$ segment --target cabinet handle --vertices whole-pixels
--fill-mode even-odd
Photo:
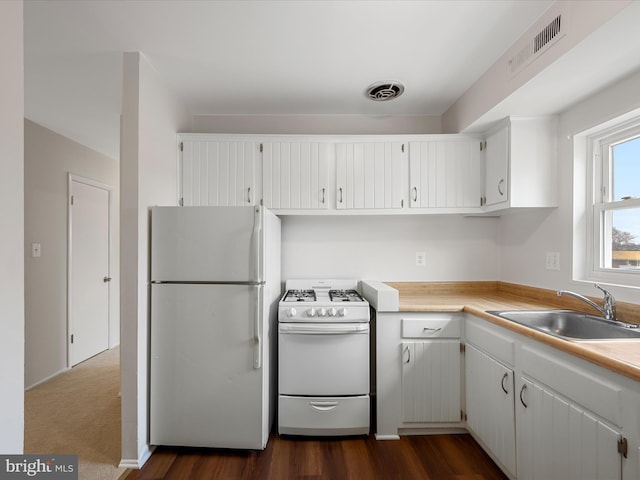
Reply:
[[[404,363],[409,364],[411,360],[411,351],[408,345],[407,347],[406,345],[405,350],[407,353],[407,361]]]
[[[528,406],[526,402],[524,400],[524,393],[525,393],[527,389],[527,385],[525,384],[523,384],[522,388],[521,388],[519,396],[521,402],[524,407],[524,408],[528,408]]]
[[[339,203],[342,204],[343,200],[343,190],[341,186],[339,189]]]
[[[505,380],[509,379],[508,378],[508,373],[505,372],[502,378],[501,383],[501,387],[504,392],[504,393],[508,395],[509,392],[508,391],[505,387],[504,384]]]
[[[414,203],[417,202],[417,187],[413,187],[412,189],[413,195],[413,201]]]
[[[443,329],[441,327],[435,328],[425,327],[424,326],[423,331],[436,332],[438,332],[439,331]]]
[[[321,203],[324,204],[325,202],[325,188],[322,188],[322,196]]]
[[[247,203],[251,203],[251,187],[248,187],[247,190]]]
[[[502,179],[498,182],[498,186],[497,186],[500,196],[503,196],[504,194],[503,187],[504,183],[504,179]]]

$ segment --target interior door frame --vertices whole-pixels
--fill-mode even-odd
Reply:
[[[113,225],[113,187],[95,180],[77,175],[69,172],[68,177],[67,202],[67,303],[66,301],[67,317],[66,346],[67,347],[66,362],[67,369],[71,368],[71,335],[73,324],[71,309],[73,296],[72,285],[72,271],[73,237],[72,233],[73,221],[73,214],[72,210],[73,200],[73,182],[82,183],[94,187],[106,190],[108,194],[108,269],[107,276],[111,276],[111,267],[113,247],[112,243]],[[108,291],[108,304],[107,308],[108,330],[108,344],[110,349],[112,344],[112,317],[111,306],[112,294],[110,283]]]

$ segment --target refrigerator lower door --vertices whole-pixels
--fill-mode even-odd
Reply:
[[[264,350],[256,347],[256,328],[263,328],[263,323],[254,319],[255,303],[260,299],[260,287],[244,285],[153,284],[152,289],[150,388],[150,443],[156,445],[170,445],[225,448],[262,449],[266,446],[269,432],[268,417],[269,388],[268,381],[268,362],[258,362],[261,368],[256,368],[255,353]],[[262,342],[266,336],[262,334],[258,336]]]

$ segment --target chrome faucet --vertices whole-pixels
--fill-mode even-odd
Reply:
[[[557,291],[557,296],[568,295],[572,296],[588,304],[600,312],[604,319],[613,321],[617,320],[615,310],[615,299],[612,294],[597,284],[593,285],[602,292],[604,296],[603,301],[603,307],[601,307],[589,299],[579,294],[574,292],[561,290]]]

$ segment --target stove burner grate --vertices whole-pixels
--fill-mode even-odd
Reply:
[[[316,301],[316,295],[314,290],[288,290],[284,298],[284,302],[312,302]]]
[[[329,293],[330,300],[333,302],[362,302],[365,300],[358,294],[357,290],[349,289],[347,290],[330,290]]]

